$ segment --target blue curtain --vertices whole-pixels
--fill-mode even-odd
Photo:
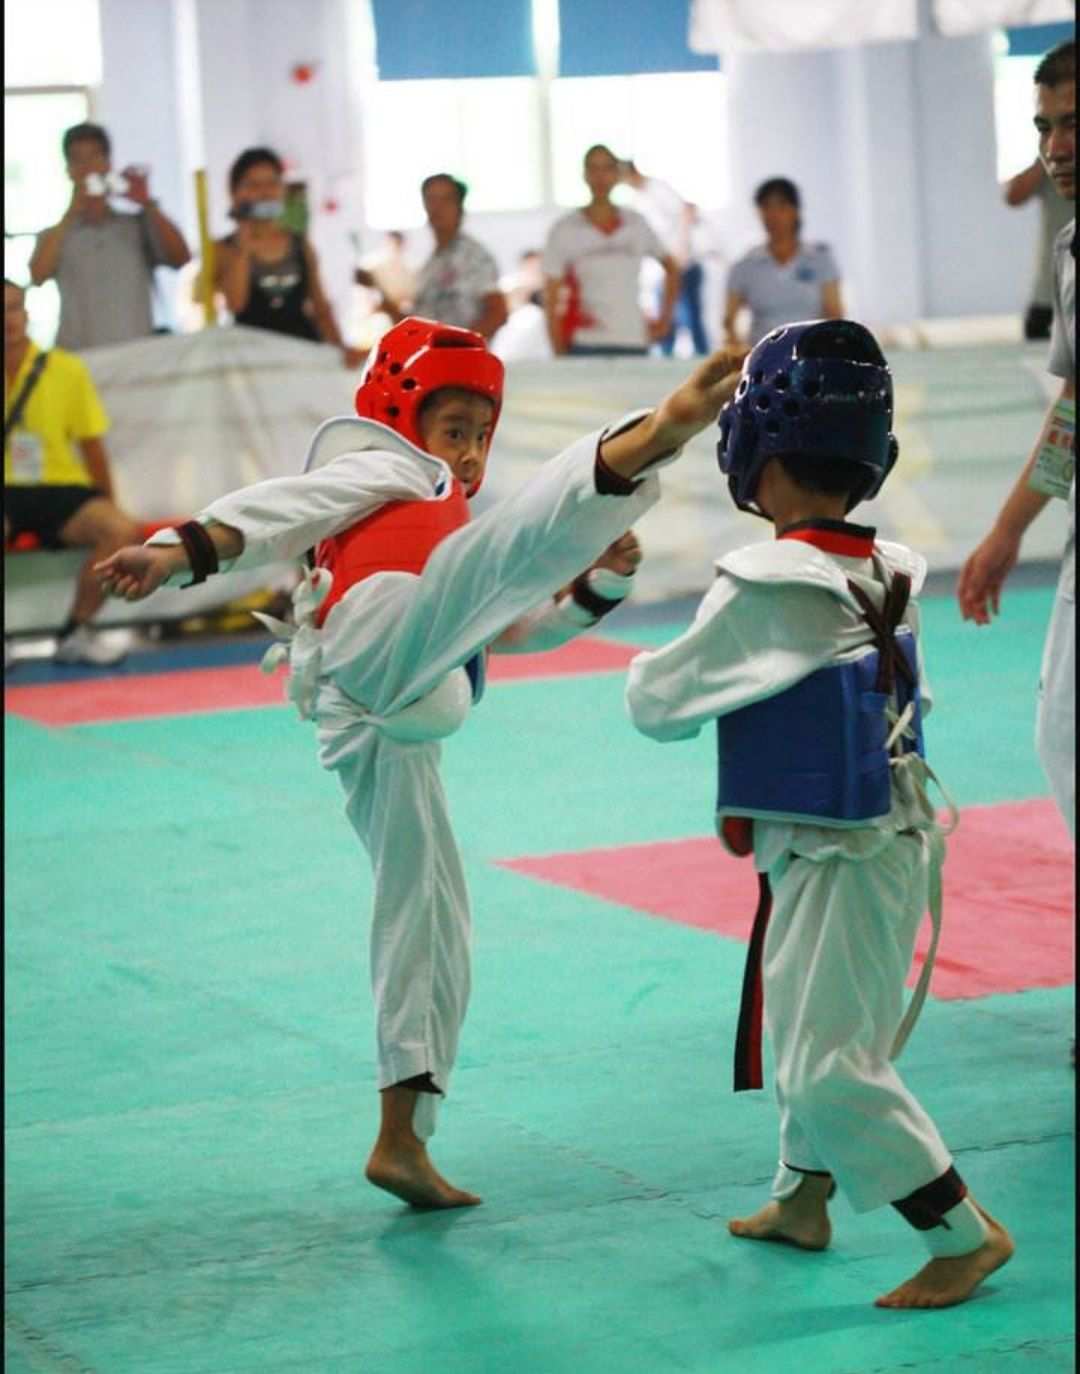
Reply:
[[[566,77],[588,77],[656,72],[717,71],[718,58],[693,54],[688,47],[689,0],[560,0],[560,75]]]
[[[1011,27],[1006,30],[1010,56],[1040,56],[1059,43],[1074,36],[1075,30],[1073,25],[1068,23],[1058,23],[1017,27]]]
[[[531,0],[422,0],[373,0],[378,72],[381,81],[432,78],[452,79],[535,75],[536,66],[532,41]]]

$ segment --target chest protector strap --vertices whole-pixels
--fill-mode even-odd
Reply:
[[[398,571],[419,574],[436,546],[446,537],[468,522],[469,510],[463,486],[455,481],[450,496],[443,500],[390,502],[342,533],[320,543],[315,550],[315,566],[327,568],[333,575],[332,591],[319,610],[317,623],[322,626],[329,612],[353,585],[379,572]]]

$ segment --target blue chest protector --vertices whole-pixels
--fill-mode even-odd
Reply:
[[[910,725],[893,746],[893,751],[924,753],[914,634],[907,626],[896,626],[908,596],[902,582],[894,605],[885,604],[889,624],[866,602],[863,607],[875,638],[858,657],[820,668],[785,691],[718,719],[718,825],[726,816],[795,821],[828,826],[854,827],[889,813],[891,802],[890,768],[886,742],[890,727],[885,710],[894,696],[897,714],[914,703]]]

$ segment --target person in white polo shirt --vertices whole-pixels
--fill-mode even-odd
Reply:
[[[613,204],[610,197],[619,181],[619,162],[605,145],[593,145],[584,156],[584,177],[592,195],[588,205],[563,216],[551,228],[543,254],[545,316],[552,347],[556,355],[593,356],[644,355],[651,343],[661,341],[670,332],[679,286],[679,272],[676,260],[641,213]],[[665,272],[664,292],[658,319],[646,319],[639,302],[639,280],[642,261],[649,256],[659,261]]]
[[[766,243],[752,250],[733,265],[728,276],[724,318],[724,333],[727,343],[737,343],[736,320],[744,305],[750,309],[751,321],[748,342],[752,347],[773,330],[786,324],[809,319],[838,319],[844,316],[839,280],[840,273],[831,248],[825,243],[804,243],[801,237],[801,197],[797,186],[786,177],[773,177],[760,184],[754,197],[767,237]]]

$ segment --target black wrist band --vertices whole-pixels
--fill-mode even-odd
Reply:
[[[612,470],[601,457],[598,449],[595,464],[595,482],[597,493],[603,495],[628,495],[636,490],[641,482],[626,478]]]
[[[219,561],[216,547],[211,537],[203,525],[196,521],[188,521],[173,527],[184,547],[192,572],[192,578],[188,583],[182,584],[185,588],[204,582],[208,576],[217,572],[219,567]]]
[[[571,597],[575,604],[579,606],[598,620],[621,604],[620,599],[612,600],[600,595],[589,585],[587,572],[576,578],[571,585]]]

